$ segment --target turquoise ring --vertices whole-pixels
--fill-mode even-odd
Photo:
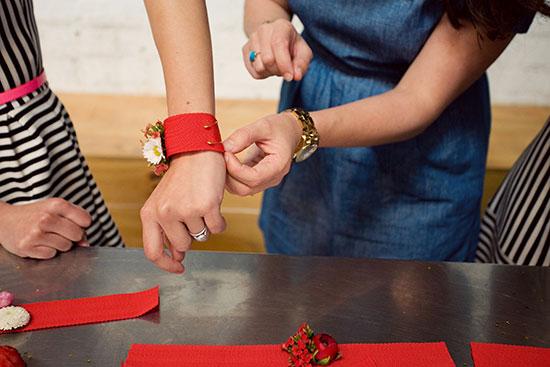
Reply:
[[[249,60],[251,63],[255,61],[257,56],[260,53],[255,51],[253,51],[253,50],[249,52]]]

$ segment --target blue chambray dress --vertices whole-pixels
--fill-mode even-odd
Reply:
[[[479,233],[479,217],[490,125],[490,105],[487,79],[485,74],[452,103],[430,127],[417,137],[404,142],[373,147],[347,148],[323,148],[306,161],[294,165],[281,184],[265,192],[260,221],[268,252],[296,255],[324,255],[358,257],[462,261],[473,261]],[[313,50],[314,58],[302,82],[284,83],[281,92],[280,111],[295,105],[311,111],[336,106],[386,92],[395,86],[408,68],[443,15],[444,9],[441,1],[403,0],[398,1],[378,0],[362,1],[354,0],[316,1],[290,0],[291,9],[304,23],[304,37]]]

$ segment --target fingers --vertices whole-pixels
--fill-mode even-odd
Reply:
[[[251,75],[254,79],[264,79],[261,75],[257,73],[249,58],[250,52],[252,49],[250,42],[249,42],[243,46],[242,53],[244,63],[247,70]]]
[[[223,142],[224,148],[226,152],[234,153],[238,153],[242,151],[253,144],[263,139],[264,137],[269,135],[269,127],[267,124],[263,124],[261,120],[257,122],[244,127],[239,129],[232,134]]]
[[[290,164],[284,164],[278,160],[278,156],[274,155],[268,155],[256,165],[251,167],[241,163],[232,153],[226,153],[226,159],[228,176],[226,180],[226,186],[230,192],[243,196],[246,195],[251,195],[264,190],[269,187],[277,185],[288,172],[290,168]]]
[[[162,228],[168,240],[168,243],[172,245],[176,250],[180,252],[184,252],[189,250],[191,246],[192,240],[187,230],[185,224],[175,220],[169,220],[162,223]]]
[[[226,180],[226,187],[227,191],[233,194],[241,196],[245,196],[252,195],[252,189],[248,186],[242,183],[234,178],[228,174]]]
[[[251,47],[250,51],[256,52],[256,57],[253,62],[249,58],[248,60],[255,71],[262,79],[270,75],[268,74],[262,60],[262,55],[263,51],[261,49],[260,42],[257,34],[256,33],[251,36],[250,42],[250,47]]]
[[[214,210],[206,214],[204,218],[204,221],[208,229],[214,234],[223,232],[224,231],[226,227],[226,223],[224,218],[218,209],[218,210]]]
[[[249,166],[253,166],[260,162],[266,155],[256,144],[254,144],[250,146],[250,147],[247,151],[245,156],[244,159],[241,159],[242,164],[245,164]]]
[[[52,215],[48,223],[42,228],[45,232],[54,233],[59,235],[71,241],[77,242],[83,239],[85,235],[84,229],[72,221],[63,217],[56,215]]]
[[[293,57],[292,61],[294,73],[294,80],[301,80],[305,74],[313,57],[313,53],[311,49],[302,37],[299,37],[294,44]]]
[[[72,248],[73,242],[63,237],[56,234],[50,233],[45,233],[42,238],[39,245],[41,245],[52,248],[55,250],[62,252],[67,252]]]
[[[277,75],[281,75],[287,81],[291,81],[294,76],[292,60],[290,51],[291,41],[291,30],[283,28],[279,28],[279,29],[274,35],[271,43],[274,57],[277,67],[278,71]]]
[[[89,213],[85,210],[65,200],[58,198],[52,198],[47,200],[48,209],[53,213],[64,217],[70,220],[79,226],[83,228],[87,228],[91,223],[92,219]]]
[[[196,234],[204,230],[205,226],[206,226],[204,221],[202,217],[192,217],[190,218],[186,218],[185,220],[185,224],[190,234]]]
[[[149,219],[151,218],[148,212],[142,209],[141,216],[143,232],[143,243],[145,256],[158,267],[166,271],[173,273],[183,273],[184,269],[182,264],[180,262],[169,256],[164,252],[162,229],[159,224]]]
[[[183,261],[185,257],[185,252],[178,251],[170,242],[164,233],[163,236],[164,243],[168,244],[168,247],[171,255],[173,259],[183,264]]]
[[[258,51],[261,50],[259,57],[264,67],[269,75],[279,75],[279,71],[277,65],[272,49],[271,40],[271,36],[272,30],[268,27],[261,27],[258,29],[259,39],[255,42],[258,42]],[[253,62],[256,63],[256,61]]]
[[[29,253],[26,257],[43,260],[48,259],[54,258],[57,252],[54,248],[53,248],[46,246],[35,246]]]
[[[177,249],[168,242],[169,244],[169,248],[171,255],[174,260],[179,262],[183,264],[183,262],[185,258],[185,252],[178,251]]]
[[[280,173],[285,171],[282,163],[278,161],[277,156],[273,154],[267,156],[256,165],[251,167],[242,163],[232,154],[227,154],[227,170],[230,176],[247,185],[253,187],[259,186],[270,181]]]

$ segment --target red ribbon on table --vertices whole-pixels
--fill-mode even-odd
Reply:
[[[29,324],[22,328],[8,331],[0,332],[3,333],[22,332],[43,329],[114,321],[139,317],[147,313],[155,308],[159,305],[159,286],[147,290],[135,293],[119,294],[95,297],[32,303],[20,305],[26,309],[32,317]]]
[[[546,367],[550,366],[550,348],[523,346],[499,344],[471,342],[471,346],[472,358],[476,367],[517,367],[521,366],[538,367]]]
[[[202,367],[284,367],[288,365],[288,354],[281,350],[281,345],[220,346],[178,345],[157,345],[135,344],[130,347],[127,360],[122,363],[123,367],[181,367],[185,366]],[[376,344],[338,344],[344,358],[330,364],[336,367],[394,367],[398,366],[417,367],[456,367],[446,347],[445,342],[437,343],[398,343]]]

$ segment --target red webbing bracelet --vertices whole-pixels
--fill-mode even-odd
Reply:
[[[175,154],[200,151],[211,151],[224,152],[220,131],[216,119],[213,115],[206,113],[188,113],[186,114],[181,114],[168,117],[164,122],[164,134],[166,155],[168,159]]]

